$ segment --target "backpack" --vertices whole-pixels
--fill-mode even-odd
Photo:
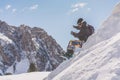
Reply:
[[[94,27],[92,25],[88,25],[87,27],[88,31],[87,29],[87,35],[89,36],[93,34],[94,32]]]

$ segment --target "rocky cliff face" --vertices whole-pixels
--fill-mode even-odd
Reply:
[[[6,23],[2,21],[0,21],[0,65],[1,73],[3,74],[7,72],[12,73],[21,73],[21,71],[20,66],[22,65],[23,66],[26,68],[22,72],[27,72],[27,71],[29,67],[30,63],[34,63],[38,71],[50,71],[56,68],[64,59],[63,60],[62,56],[64,52],[63,50],[52,37],[47,34],[43,29],[35,27],[33,28],[30,27],[25,25],[20,25],[19,27],[11,26]],[[21,64],[25,63],[28,65],[23,65]],[[20,64],[19,69],[17,66]]]

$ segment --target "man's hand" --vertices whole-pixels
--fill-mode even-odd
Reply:
[[[76,36],[77,33],[73,32],[72,30],[71,33],[75,38]]]
[[[75,32],[71,31],[71,34],[74,35],[74,33]]]

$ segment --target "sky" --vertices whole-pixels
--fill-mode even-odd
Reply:
[[[116,4],[119,2],[120,2],[119,0],[0,0],[0,20],[7,22],[10,25],[18,26],[22,24],[25,24],[30,26],[31,27],[38,27],[42,28],[57,41],[58,45],[59,43],[63,49],[66,50],[68,43],[71,40],[75,40],[78,38],[74,38],[70,33],[72,31],[79,32],[72,27],[74,25],[76,25],[76,23],[79,18],[83,18],[87,23],[92,25],[94,26],[96,30],[100,27],[100,25],[111,13],[111,12]]]

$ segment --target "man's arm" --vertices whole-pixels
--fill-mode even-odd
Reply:
[[[77,28],[75,29],[79,30],[81,29],[77,26],[74,26],[73,24],[73,28]]]

